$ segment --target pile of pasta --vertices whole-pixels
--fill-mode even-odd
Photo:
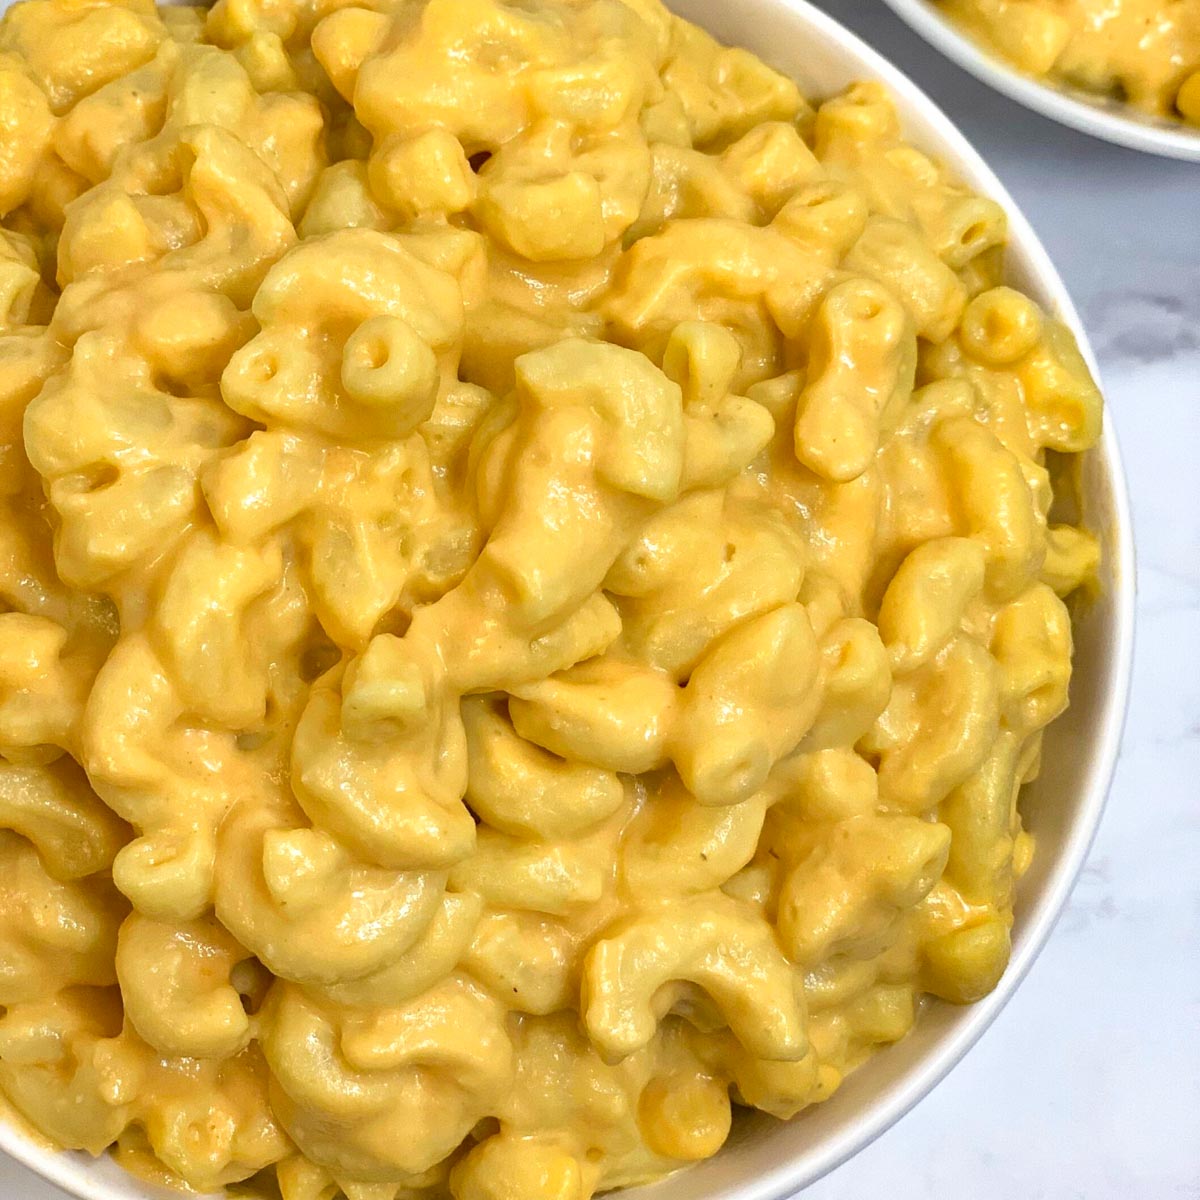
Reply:
[[[23,1118],[60,1146],[114,1154],[142,1177],[208,1190],[245,1180],[290,1199],[573,1200],[654,1178],[718,1151],[737,1103],[784,1118],[831,1094],[848,1071],[909,1030],[926,995],[968,1003],[993,988],[1008,958],[1014,880],[1033,852],[1017,811],[1018,788],[1037,773],[1042,730],[1066,705],[1072,638],[1065,597],[1095,573],[1094,538],[1051,517],[1053,455],[1078,455],[1098,438],[1101,402],[1069,332],[1000,280],[1005,216],[903,140],[887,93],[867,83],[811,108],[793,83],[646,0],[381,0],[221,0],[209,11],[128,0],[24,0],[0,22],[0,446],[0,1089]]]

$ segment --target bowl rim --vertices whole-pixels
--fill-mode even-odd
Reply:
[[[1007,97],[1049,119],[1096,138],[1127,148],[1158,156],[1200,162],[1200,128],[1193,132],[1185,124],[1145,114],[1127,106],[1110,106],[1079,91],[1025,75],[1000,55],[975,41],[928,0],[885,0],[888,7],[922,38],[965,71]]]
[[[1091,735],[1097,750],[1081,798],[1040,896],[1023,910],[1020,938],[1004,975],[990,995],[960,1011],[965,1015],[888,1093],[867,1102],[858,1117],[842,1130],[737,1186],[724,1200],[783,1200],[836,1168],[879,1137],[924,1098],[957,1065],[1008,1003],[1045,945],[1062,912],[1095,837],[1111,787],[1127,713],[1132,671],[1136,590],[1134,532],[1124,468],[1110,409],[1107,404],[1100,442],[1090,453],[1102,461],[1110,493],[1113,538],[1109,550],[1112,566],[1111,616],[1105,629],[1111,646],[1112,681],[1100,698],[1101,718]],[[1042,303],[1070,328],[1088,365],[1103,392],[1098,364],[1078,313],[1063,282],[1027,218],[984,159],[936,103],[902,71],[854,33],[806,0],[759,0],[788,14],[810,30],[813,40],[831,44],[853,60],[862,78],[881,81],[900,102],[902,124],[909,125],[918,117],[953,154],[938,150],[950,168],[1004,208],[1009,220],[1008,254],[1020,251]],[[79,1200],[158,1200],[179,1195],[124,1174],[108,1158],[58,1150],[5,1112],[0,1112],[0,1151]],[[629,1189],[630,1200],[652,1199],[658,1185]],[[672,9],[693,8],[697,0],[665,0]],[[886,0],[895,9],[914,0]]]

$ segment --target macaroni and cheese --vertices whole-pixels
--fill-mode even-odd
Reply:
[[[970,32],[1028,74],[1128,104],[1155,116],[1172,117],[1200,126],[1200,0],[940,0],[944,9]]]
[[[1042,731],[1066,705],[1073,636],[1065,598],[1095,573],[1098,544],[1055,508],[1056,482],[1099,435],[1101,400],[1068,330],[1001,279],[1006,216],[904,140],[887,93],[868,82],[811,107],[791,81],[645,0],[220,0],[212,9],[156,8],[147,0],[22,0],[0,22],[0,446],[0,1089],[21,1115],[61,1146],[114,1155],[142,1177],[206,1191],[241,1181],[285,1200],[574,1200],[657,1177],[719,1150],[738,1104],[785,1118],[831,1094],[850,1070],[909,1030],[928,996],[965,1004],[989,992],[1007,965],[1014,883],[1034,852],[1017,808],[1021,784],[1037,775]]]

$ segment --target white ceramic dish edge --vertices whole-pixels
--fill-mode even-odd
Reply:
[[[877,1137],[924,1097],[957,1063],[999,1014],[1045,943],[1067,899],[1098,826],[1116,762],[1128,695],[1133,646],[1134,568],[1131,519],[1117,439],[1108,420],[1100,448],[1088,457],[1081,482],[1087,519],[1104,537],[1104,594],[1083,615],[1077,627],[1077,663],[1071,707],[1047,738],[1046,772],[1023,801],[1023,811],[1039,807],[1033,798],[1074,793],[1074,804],[1051,803],[1034,823],[1042,848],[1020,889],[1011,965],[993,994],[967,1009],[935,1004],[908,1037],[853,1074],[833,1098],[786,1124],[748,1115],[720,1155],[662,1182],[624,1193],[632,1200],[782,1200],[836,1167]],[[945,161],[971,186],[1001,203],[1010,215],[1008,275],[1072,328],[1093,371],[1097,368],[1075,308],[1037,237],[999,181],[943,113],[896,68],[829,17],[800,0],[671,0],[673,8],[728,42],[743,45],[800,81],[808,95],[830,95],[856,79],[877,78],[896,96],[908,138]],[[109,1160],[52,1151],[13,1126],[0,1122],[0,1149],[81,1200],[156,1200],[179,1195],[134,1181]],[[1058,761],[1070,745],[1082,749],[1069,763]]]
[[[1101,140],[1154,155],[1200,162],[1200,128],[1193,132],[1185,127],[1131,109],[1124,110],[1091,101],[1079,93],[1024,75],[996,53],[990,52],[953,24],[930,0],[885,0],[889,7],[911,28],[953,62],[989,86],[1043,116]]]

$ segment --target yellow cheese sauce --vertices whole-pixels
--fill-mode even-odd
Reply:
[[[790,81],[645,0],[385,0],[369,8],[327,0],[221,0],[210,11],[101,0],[22,0],[0,22],[0,1086],[11,1107],[57,1145],[114,1155],[142,1177],[205,1191],[236,1183],[285,1200],[571,1200],[656,1178],[719,1151],[739,1104],[785,1118],[831,1095],[849,1071],[908,1031],[927,997],[965,1004],[989,992],[1007,965],[1015,880],[1034,850],[1017,810],[1021,784],[1037,775],[1042,731],[1067,704],[1072,629],[1064,598],[1095,573],[1096,541],[1053,520],[1049,452],[1070,461],[1097,441],[1102,403],[1068,330],[1002,281],[1005,214],[904,140],[887,93],[868,83],[810,105]]]

